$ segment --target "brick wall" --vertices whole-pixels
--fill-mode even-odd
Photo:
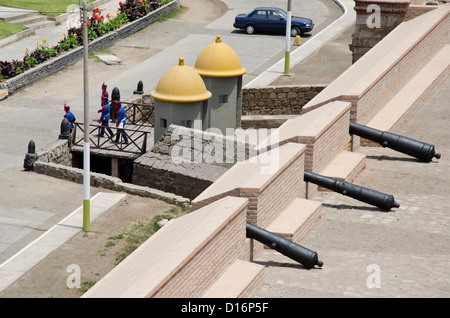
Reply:
[[[399,60],[392,60],[392,65],[383,75],[379,80],[373,83],[371,87],[361,94],[358,100],[357,105],[358,112],[356,121],[362,123],[367,123],[417,72],[448,42],[449,22],[443,22],[429,29],[413,42],[406,43],[410,47],[404,47],[405,50]],[[416,20],[405,23],[398,27],[398,32],[392,33],[385,39],[391,43],[398,43],[408,35],[417,31],[420,26],[417,20],[427,17],[423,15]],[[448,15],[444,18],[449,21],[450,15]],[[372,54],[378,54],[375,50]]]
[[[248,259],[248,246],[245,240],[246,236],[245,229],[245,206],[243,206],[239,212],[224,226],[207,241],[192,257],[187,263],[174,273],[166,283],[161,288],[154,292],[153,297],[163,298],[168,297],[201,297],[204,292],[212,285],[234,260],[239,259]],[[214,217],[213,212],[214,205],[211,205],[208,217]]]
[[[306,105],[302,109],[303,114],[334,100],[348,101],[352,103],[351,120],[365,125],[407,82],[415,74],[436,54],[449,42],[449,28],[450,10],[445,7],[440,7],[415,19],[401,24],[392,32],[387,35],[380,44],[376,46],[366,53],[363,58],[346,70],[339,78],[329,85]]]
[[[233,198],[229,197],[218,201],[202,209],[171,221],[162,228],[89,290],[82,298],[99,297],[186,297],[199,298],[235,260],[240,259],[249,260],[249,251],[246,236],[245,218],[247,200],[240,198]]]
[[[233,196],[244,197],[248,199],[247,222],[263,227],[268,225],[294,198],[299,197],[304,198],[306,193],[305,183],[303,179],[304,156],[305,146],[303,145],[290,143],[258,156],[254,158],[255,162],[246,161],[236,164],[201,194],[191,202],[192,207],[190,211],[194,211],[211,203],[227,195]],[[276,170],[272,173],[264,173],[262,169],[265,165],[262,156],[272,156],[279,161],[276,165]]]

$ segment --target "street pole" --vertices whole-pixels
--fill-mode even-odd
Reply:
[[[84,134],[83,155],[84,153],[83,164],[84,169],[83,178],[83,230],[87,232],[90,231],[90,154],[89,131],[89,106],[88,91],[89,87],[88,82],[88,37],[87,26],[88,22],[87,15],[87,7],[86,0],[84,0],[83,4],[83,61],[84,105]]]
[[[290,41],[291,21],[291,0],[288,0],[287,12],[286,31],[286,40],[285,59],[285,65],[284,72],[285,74],[289,74],[290,56]]]

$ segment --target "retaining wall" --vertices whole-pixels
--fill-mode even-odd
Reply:
[[[303,106],[305,105],[327,86],[325,85],[289,85],[285,86],[271,86],[260,88],[242,88],[242,115],[283,115],[300,114]]]

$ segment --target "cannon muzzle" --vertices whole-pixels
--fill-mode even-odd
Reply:
[[[356,123],[350,122],[350,128],[349,130],[350,134],[354,134],[366,139],[379,143],[382,147],[386,147],[406,154],[425,162],[430,162],[434,156],[438,160],[441,156],[441,154],[435,152],[435,146],[413,139],[392,133],[365,126]]]
[[[392,207],[398,208],[400,205],[395,201],[394,196],[390,195],[367,188],[349,183],[344,181],[306,171],[304,171],[304,181],[313,183],[328,189],[342,194],[351,197],[355,199],[378,207],[388,212]]]
[[[316,265],[322,268],[323,262],[319,261],[317,252],[311,250],[287,239],[283,237],[273,233],[251,224],[247,222],[246,229],[246,237],[254,239],[271,248],[296,261],[308,268],[312,268]]]

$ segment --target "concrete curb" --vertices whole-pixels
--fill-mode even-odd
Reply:
[[[0,48],[8,44],[24,38],[31,35],[35,34],[35,30],[31,29],[27,29],[0,40]]]
[[[57,249],[82,230],[81,224],[83,223],[83,206],[81,206],[22,249],[0,265],[0,292],[5,289],[51,253]],[[127,194],[121,193],[108,193],[100,192],[90,199],[90,216],[92,221],[104,213],[113,209],[122,202],[126,198]]]

